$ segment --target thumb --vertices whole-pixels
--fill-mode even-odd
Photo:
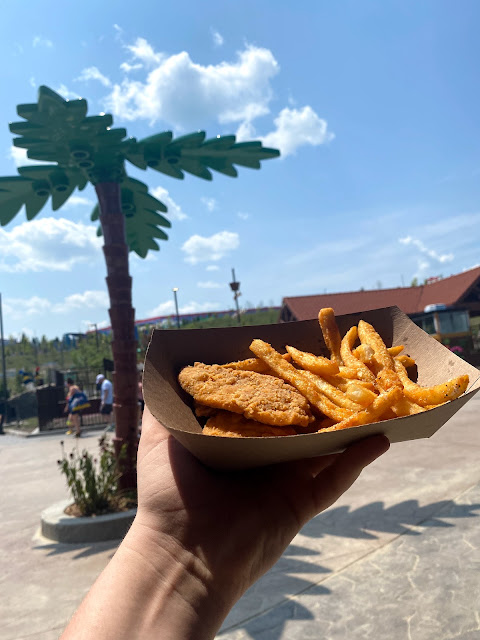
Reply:
[[[391,445],[385,435],[378,435],[360,441],[350,446],[329,466],[318,474],[313,481],[314,506],[315,512],[312,517],[332,505],[357,479],[364,468],[370,464],[388,450]]]

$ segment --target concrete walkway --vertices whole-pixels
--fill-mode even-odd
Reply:
[[[297,536],[275,567],[245,594],[229,615],[219,635],[219,640],[277,640],[304,639],[353,640],[383,638],[390,640],[440,640],[480,638],[480,398],[479,394],[430,440],[398,444],[366,470],[358,482],[336,505],[309,523]],[[57,465],[60,435],[26,439],[9,435],[0,437],[0,460],[2,479],[0,534],[0,615],[2,640],[52,640],[58,637],[86,592],[114,552],[117,544],[65,545],[50,543],[36,534],[42,509],[67,496]],[[96,449],[98,434],[90,433],[80,441],[83,448]]]

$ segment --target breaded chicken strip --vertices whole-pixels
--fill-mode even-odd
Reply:
[[[220,410],[215,416],[209,418],[203,430],[204,435],[228,437],[272,437],[290,435],[296,435],[296,431],[291,426],[279,427],[263,424],[256,421],[247,419],[243,415]]]
[[[183,389],[193,396],[196,402],[207,406],[242,414],[249,419],[275,426],[295,425],[306,426],[313,420],[307,400],[293,387],[279,378],[250,371],[243,371],[224,368],[219,365],[206,365],[199,362],[194,365],[186,367],[179,373],[179,381]]]

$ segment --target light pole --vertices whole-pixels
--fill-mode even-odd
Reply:
[[[177,295],[178,287],[174,287],[172,290],[174,295],[175,308],[176,312],[176,317],[177,329],[181,328],[180,327],[180,320],[178,306]]]
[[[235,272],[232,267],[232,282],[230,283],[230,287],[233,292],[233,295],[236,306],[238,323],[240,326],[241,322],[240,311],[239,307],[238,298],[241,294],[240,290],[240,282],[237,282],[235,276]]]
[[[3,424],[6,418],[7,410],[7,406],[8,394],[7,389],[6,368],[5,349],[4,340],[3,323],[2,302],[1,293],[0,295],[0,339],[1,343],[2,363],[3,385],[3,391],[2,395],[4,400],[1,418],[0,419],[0,435],[4,435]]]

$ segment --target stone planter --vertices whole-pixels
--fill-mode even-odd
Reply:
[[[41,532],[43,536],[52,540],[63,543],[88,543],[122,539],[130,527],[136,514],[136,509],[121,512],[89,517],[76,517],[65,514],[64,509],[73,502],[69,499],[55,504],[43,511],[41,517]]]

